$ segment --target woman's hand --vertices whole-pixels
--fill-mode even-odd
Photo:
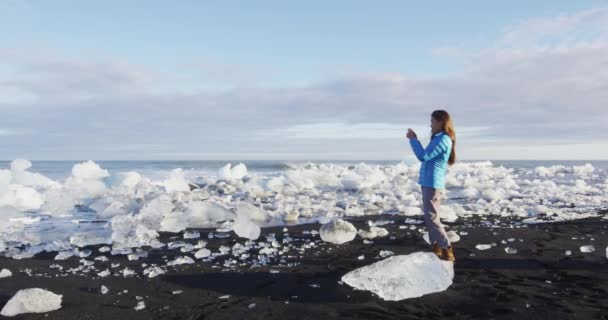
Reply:
[[[408,128],[408,131],[406,137],[409,139],[413,139],[417,138],[417,136],[415,132],[410,128]]]

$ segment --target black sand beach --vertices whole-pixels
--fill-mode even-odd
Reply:
[[[94,262],[99,272],[113,263],[121,263],[120,269],[128,266],[136,271],[137,275],[129,277],[118,276],[98,277],[95,273],[72,275],[65,270],[81,265],[77,256],[61,262],[53,260],[55,253],[42,253],[30,259],[14,260],[0,257],[0,269],[7,268],[13,272],[13,277],[0,279],[0,306],[4,305],[18,289],[38,287],[63,295],[62,309],[44,314],[23,314],[12,319],[329,319],[608,319],[608,261],[605,250],[608,243],[608,219],[595,218],[538,224],[522,224],[516,220],[494,217],[461,219],[455,223],[445,223],[449,230],[466,233],[454,244],[456,256],[454,284],[446,291],[397,302],[384,301],[372,293],[354,290],[339,280],[346,272],[382,259],[378,255],[381,250],[389,250],[398,255],[429,249],[419,231],[403,228],[405,217],[384,215],[349,219],[358,228],[366,227],[368,220],[391,220],[395,222],[382,226],[390,231],[389,236],[373,240],[373,244],[365,244],[361,237],[342,245],[320,243],[300,256],[295,250],[280,267],[277,260],[262,267],[238,266],[231,269],[223,266],[224,257],[208,262],[180,265],[160,276],[149,278],[142,275],[142,263],[163,265],[169,260],[184,253],[166,248],[151,250],[149,257],[129,262],[125,256],[111,256],[108,262]],[[318,240],[320,236],[302,232],[319,229],[318,223],[286,227],[295,244]],[[229,238],[207,238],[208,230],[199,230],[209,249],[216,253],[220,245],[232,246],[237,240],[234,234]],[[262,229],[262,235],[275,232],[277,240],[283,240],[283,226]],[[496,246],[484,251],[475,249],[476,244],[496,242]],[[595,245],[596,252],[581,253],[579,246]],[[145,304],[145,308],[138,311],[134,309],[138,302],[137,295]],[[167,242],[176,234],[163,234],[160,241]],[[509,254],[503,249],[508,246],[518,249],[517,253]],[[102,284],[110,290],[106,295],[99,292]],[[62,265],[63,271],[48,267],[53,264]],[[87,260],[102,254],[93,248],[93,254]],[[571,250],[571,256],[565,255],[565,250]]]

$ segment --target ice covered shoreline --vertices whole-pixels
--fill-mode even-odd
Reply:
[[[352,241],[339,245],[322,241],[318,232],[322,225],[312,224],[264,228],[258,240],[239,239],[232,233],[220,234],[214,229],[193,229],[178,233],[161,232],[158,240],[168,245],[158,249],[135,248],[132,254],[112,255],[107,246],[98,245],[81,248],[77,255],[60,261],[54,260],[56,253],[41,253],[34,259],[13,259],[0,257],[1,266],[13,272],[12,276],[0,280],[0,307],[21,289],[39,287],[64,296],[65,306],[44,316],[50,319],[72,319],[87,314],[91,319],[112,318],[147,319],[185,318],[202,313],[205,317],[229,319],[257,318],[264,319],[283,319],[308,309],[317,318],[332,313],[346,314],[351,317],[367,318],[372,310],[382,310],[386,318],[398,318],[406,312],[419,319],[455,317],[462,318],[504,317],[506,312],[512,317],[533,312],[533,318],[553,316],[560,319],[576,314],[588,319],[602,314],[606,299],[606,256],[604,251],[607,241],[608,220],[599,217],[546,224],[526,224],[516,218],[493,216],[475,216],[448,224],[448,230],[457,233],[461,238],[455,245],[458,260],[454,267],[454,283],[447,290],[397,303],[367,290],[356,290],[341,278],[349,272],[395,256],[400,256],[429,250],[422,236],[425,227],[417,219],[385,214],[372,217],[364,216],[348,218],[358,230],[366,230],[371,227],[370,221],[388,230],[388,236],[369,239],[358,236]],[[196,255],[201,240],[212,255],[207,257]],[[41,315],[24,315],[23,319],[38,319]],[[507,247],[518,249],[515,254],[506,251]],[[480,243],[490,248],[482,250],[476,247]],[[595,251],[581,250],[592,245]]]
[[[420,192],[417,183],[418,165],[407,166],[404,162],[393,165],[310,163],[275,173],[252,173],[242,164],[224,166],[215,174],[187,180],[182,169],[174,169],[166,180],[153,180],[135,171],[111,173],[90,160],[73,166],[71,175],[63,181],[56,181],[29,170],[31,162],[17,158],[9,168],[0,171],[0,255],[17,259],[28,258],[42,251],[69,252],[88,245],[110,245],[117,252],[143,247],[157,248],[167,245],[157,240],[159,232],[181,232],[190,228],[216,228],[219,233],[235,232],[243,238],[255,240],[259,226],[288,225],[311,222],[327,222],[335,218],[387,214],[416,218],[420,216]],[[441,212],[442,220],[447,223],[473,216],[488,215],[517,218],[527,223],[566,220],[597,216],[597,209],[608,205],[608,179],[605,171],[588,164],[577,166],[558,165],[518,170],[486,162],[458,163],[449,169],[447,180],[448,193]]]

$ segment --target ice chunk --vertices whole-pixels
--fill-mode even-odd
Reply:
[[[10,172],[6,170],[2,170],[6,173],[4,174],[8,173],[8,180],[5,180],[6,177],[0,179],[0,181],[6,181],[6,185],[7,183],[16,184],[31,187],[58,187],[60,184],[38,173],[34,173],[25,171],[31,167],[31,162],[27,160],[23,159],[17,159],[11,162],[11,168]],[[0,186],[0,193],[2,191]]]
[[[103,169],[97,164],[90,160],[89,161],[80,163],[73,166],[72,171],[72,177],[81,180],[97,179],[101,179],[109,176],[109,172],[107,170]]]
[[[372,239],[378,237],[382,237],[387,236],[389,232],[384,228],[373,226],[371,226],[369,231],[361,230],[358,231],[358,235],[363,238]]]
[[[184,212],[178,211],[173,211],[163,216],[160,226],[160,231],[163,231],[176,233],[186,229],[189,226],[190,218],[188,214]]]
[[[487,189],[482,192],[481,196],[485,199],[491,201],[496,201],[504,199],[507,195],[504,189],[500,188],[496,188],[498,189]]]
[[[11,317],[19,314],[28,313],[43,313],[60,309],[61,307],[62,296],[46,290],[38,288],[27,289],[19,290],[6,304],[0,312],[0,315]]]
[[[178,257],[172,261],[168,262],[167,265],[170,266],[185,264],[192,264],[196,262],[191,258],[188,256],[184,256],[182,257]]]
[[[64,186],[68,189],[73,197],[77,199],[93,198],[104,194],[107,190],[105,183],[102,179],[109,176],[109,172],[98,165],[92,161],[88,161],[74,165],[72,169],[72,174],[66,181]]]
[[[140,211],[137,219],[150,229],[159,230],[161,221],[165,215],[170,215],[175,207],[172,202],[171,197],[166,194],[161,194],[147,202]]]
[[[506,253],[511,254],[516,254],[518,252],[516,248],[509,247],[505,247],[504,249]]]
[[[197,231],[186,231],[185,233],[184,231],[183,238],[186,239],[193,239],[200,238],[200,233]]]
[[[8,170],[0,169],[0,195],[4,194],[8,189],[8,185],[11,183],[12,175],[10,171]]]
[[[364,186],[365,182],[365,178],[358,174],[354,172],[350,172],[343,173],[341,183],[344,190],[358,190],[362,188]]]
[[[158,236],[157,232],[148,228],[141,223],[132,215],[126,216],[117,216],[112,219],[112,241],[124,247],[137,247],[151,245]]]
[[[341,280],[354,288],[371,291],[385,300],[395,301],[417,297],[427,294],[446,290],[451,285],[454,276],[453,263],[440,260],[435,254],[428,252],[416,252],[408,255],[393,256],[386,259],[350,272],[343,276]]]
[[[353,240],[357,234],[357,229],[350,223],[341,219],[337,219],[329,222],[323,225],[320,229],[320,236],[323,241],[332,243],[337,244],[342,244]]]
[[[247,169],[245,165],[241,163],[233,167],[232,168],[230,162],[223,167],[219,169],[218,173],[218,177],[220,180],[224,180],[228,181],[233,180],[240,180],[247,175]]]
[[[481,250],[487,250],[491,248],[492,246],[488,244],[477,244],[476,247],[476,249]]]
[[[455,231],[451,230],[449,231],[446,232],[446,233],[450,242],[452,243],[454,242],[458,242],[460,239],[460,235],[458,235]]]
[[[183,170],[180,168],[172,170],[168,179],[164,181],[163,185],[164,185],[166,191],[170,193],[175,192],[189,192],[190,188],[188,183],[185,178]]]
[[[0,272],[0,278],[12,277],[10,276],[12,276],[12,272],[10,270],[6,269],[2,269]]]
[[[211,255],[211,251],[209,249],[203,248],[199,250],[194,254],[195,258],[199,259],[208,257]]]
[[[133,308],[137,311],[139,311],[145,309],[146,305],[145,307],[145,302],[143,301],[138,301],[137,306]]]
[[[106,294],[110,291],[109,290],[105,285],[102,285],[100,289],[100,292],[105,295]]]
[[[138,183],[142,180],[142,176],[138,173],[134,171],[128,171],[130,172],[123,173],[119,186],[124,188],[127,189],[132,189],[136,187]]]
[[[470,186],[462,190],[462,195],[467,198],[474,198],[478,197],[479,193],[479,191],[475,188]]]
[[[377,226],[377,227],[385,225],[392,224],[395,222],[391,220],[384,220],[370,221],[372,220],[368,221],[368,225],[371,227]]]
[[[218,178],[221,180],[231,180],[231,164],[229,163],[227,164],[218,170]]]
[[[250,210],[242,210],[240,205],[238,208],[237,216],[235,219],[233,229],[238,236],[252,240],[258,239],[261,231],[259,226],[253,222],[250,216]],[[249,208],[246,205],[245,208]]]
[[[98,273],[97,275],[100,277],[103,277],[101,278],[109,276],[112,273],[107,269],[103,271]]]
[[[16,184],[8,185],[6,192],[2,195],[0,195],[0,206],[8,206],[13,207],[20,211],[36,210],[40,208],[44,202],[43,196],[35,189],[30,187],[25,186]]]
[[[156,266],[155,266],[148,268],[143,271],[143,274],[149,277],[149,278],[153,278],[159,275],[166,273],[166,271],[160,267]]]
[[[117,215],[123,215],[128,214],[130,210],[127,206],[123,201],[118,201],[111,197],[103,197],[95,200],[88,205],[89,209],[96,211],[100,217],[106,218],[110,218]],[[125,199],[125,203],[130,201]]]
[[[23,159],[18,158],[18,159],[13,160],[10,165],[11,170],[16,171],[22,171],[26,170],[32,166],[32,164],[29,160]]]
[[[583,253],[590,253],[595,251],[595,247],[592,245],[585,245],[580,247],[580,251]]]
[[[46,191],[44,194],[45,201],[41,208],[42,211],[48,212],[53,215],[59,216],[64,215],[70,215],[73,211],[75,207],[76,203],[76,199],[70,193],[67,189],[62,187],[60,188],[54,188]]]
[[[237,206],[237,212],[249,217],[249,219],[257,221],[264,221],[268,219],[269,217],[268,213],[263,209],[249,203],[244,202],[240,202]]]
[[[193,201],[188,204],[188,208],[186,210],[190,217],[190,228],[202,228],[207,227],[211,223],[219,222],[234,219],[234,213],[222,206],[214,202],[206,201]]]
[[[573,171],[575,175],[582,176],[588,175],[594,172],[595,169],[593,165],[589,163],[584,164],[586,165],[580,166],[573,166]]]
[[[231,175],[231,179],[236,180],[240,180],[247,175],[247,170],[246,166],[242,163],[239,163],[239,164],[232,168],[230,173]]]
[[[92,245],[105,244],[111,244],[111,240],[109,234],[92,232],[79,232],[70,237],[70,243],[75,245],[79,247],[83,247]]]
[[[379,256],[383,258],[385,258],[394,254],[395,253],[389,250],[382,250],[379,252]]]

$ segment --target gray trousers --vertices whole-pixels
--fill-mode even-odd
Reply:
[[[422,207],[424,218],[429,234],[429,239],[432,245],[436,241],[441,248],[446,248],[451,245],[444,228],[440,220],[439,213],[441,197],[443,196],[443,189],[438,189],[422,186]]]

